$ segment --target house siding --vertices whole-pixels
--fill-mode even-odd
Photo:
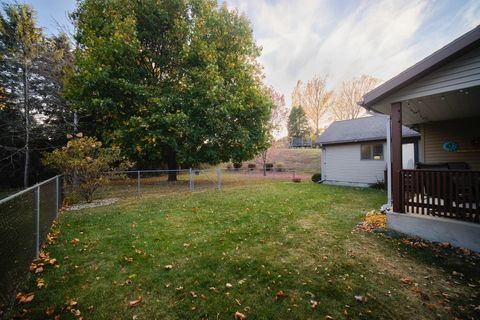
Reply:
[[[472,140],[480,138],[480,129],[479,131],[480,118],[458,120],[430,123],[421,125],[421,140],[420,149],[421,161],[427,163],[456,162],[465,162],[469,164],[472,170],[480,170],[480,147],[472,145]],[[458,152],[447,152],[443,150],[443,144],[447,141],[452,141],[458,144]]]
[[[360,144],[351,144],[331,145],[325,146],[324,153],[324,162],[323,167],[325,171],[322,178],[329,182],[334,182],[350,184],[357,184],[361,185],[368,184],[373,184],[379,182],[383,182],[384,178],[385,161],[373,160],[360,160]],[[384,155],[387,150],[386,143],[383,143],[384,151]]]

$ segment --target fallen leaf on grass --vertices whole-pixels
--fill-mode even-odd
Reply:
[[[167,271],[172,269],[173,267],[173,265],[169,264],[170,265],[165,265],[164,267],[165,271],[166,269]]]
[[[235,299],[236,304],[240,306],[241,306],[241,303],[239,299]]]
[[[414,293],[421,293],[421,290],[417,287],[412,287],[410,290]]]
[[[412,283],[412,279],[411,279],[407,277],[403,278],[401,278],[400,281],[404,284],[410,284]]]
[[[44,268],[43,267],[39,267],[35,269],[35,274],[36,274],[40,273],[44,271]]]
[[[229,289],[233,288],[233,285],[230,283],[226,283],[226,288]]]
[[[242,313],[238,311],[236,311],[234,315],[235,319],[236,320],[245,320],[246,318],[246,316]]]
[[[39,289],[44,288],[46,287],[46,283],[44,279],[42,278],[37,278],[36,283],[36,284]]]
[[[276,297],[277,299],[279,298],[283,298],[287,296],[287,294],[282,290],[281,290],[276,293]]]
[[[433,304],[425,304],[425,305],[427,308],[428,309],[432,311],[435,311],[436,309],[435,305]]]
[[[81,315],[81,311],[77,309],[71,309],[70,311],[75,317],[79,318]]]
[[[357,295],[355,296],[354,297],[357,302],[361,302],[365,301],[365,298],[363,296]]]
[[[133,258],[132,258],[125,256],[124,255],[124,259],[125,261],[130,263],[133,262]]]
[[[25,294],[21,293],[18,293],[16,297],[17,302],[24,304],[27,303],[31,302],[34,298],[34,293],[29,293]]]
[[[191,291],[190,294],[192,297],[192,298],[196,298],[197,296],[195,292],[193,291]]]
[[[45,311],[45,315],[49,317],[52,316],[55,310],[56,309],[52,306],[48,307],[47,308]]]
[[[80,241],[80,239],[76,238],[73,239],[69,242],[74,245],[74,246],[78,244]]]
[[[139,298],[139,299],[129,301],[129,306],[131,307],[135,307],[139,305],[141,303],[142,299],[143,298]]]
[[[67,303],[70,307],[74,307],[74,306],[78,305],[78,302],[75,300],[71,299],[67,301]]]
[[[314,300],[310,300],[309,303],[310,303],[310,307],[313,309],[316,309],[318,305],[318,302]]]

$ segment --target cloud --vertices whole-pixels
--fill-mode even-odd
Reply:
[[[289,103],[291,92],[297,80],[305,81],[316,75],[327,75],[331,88],[348,79],[363,74],[368,74],[384,80],[387,80],[478,24],[480,15],[480,3],[476,1],[454,1],[392,0],[367,1],[345,0],[341,1],[315,0],[301,0],[297,1],[285,0],[228,0],[227,4],[244,12],[251,21],[256,40],[264,49],[259,60],[264,67],[266,82],[285,95]]]

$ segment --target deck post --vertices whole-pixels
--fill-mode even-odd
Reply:
[[[404,209],[402,203],[401,176],[400,176],[402,168],[402,106],[401,102],[396,102],[391,104],[391,134],[392,138],[391,145],[391,157],[392,175],[391,179],[392,183],[392,189],[393,211],[397,213],[404,213]]]
[[[35,193],[35,212],[36,216],[35,227],[35,232],[36,254],[36,258],[39,258],[40,248],[40,186],[39,184],[36,188]]]

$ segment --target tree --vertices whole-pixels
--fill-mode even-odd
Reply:
[[[310,121],[314,130],[315,135],[318,136],[320,132],[320,121],[327,111],[331,102],[332,95],[332,91],[328,90],[327,89],[326,77],[323,78],[315,77],[307,82],[304,86],[301,81],[298,81],[292,95],[292,105],[297,106],[301,106],[304,110],[307,117]]]
[[[119,146],[124,154],[142,166],[166,164],[171,171],[177,169],[179,165],[188,166],[204,162],[213,164],[230,161],[240,162],[252,158],[266,143],[265,128],[270,116],[271,101],[262,89],[260,66],[255,62],[260,52],[253,39],[251,27],[247,19],[235,11],[231,11],[224,5],[219,7],[215,0],[168,0],[162,1],[152,0],[130,1],[125,0],[105,1],[84,0],[80,2],[77,10],[73,15],[77,29],[76,38],[80,48],[76,54],[77,70],[67,82],[68,96],[77,107],[90,113],[94,124],[92,131],[110,145]],[[176,180],[176,171],[169,174],[169,180]]]
[[[118,166],[121,161],[120,153],[118,149],[104,148],[101,142],[91,137],[83,137],[82,134],[77,134],[77,136],[68,141],[67,145],[61,149],[57,149],[50,153],[44,154],[43,163],[62,172],[68,185],[75,188],[74,192],[78,192],[88,203],[92,202],[95,192],[108,181],[107,172]],[[74,176],[77,183],[73,184]]]
[[[20,178],[24,185],[34,179],[39,180],[50,174],[40,162],[40,152],[60,147],[66,143],[66,133],[71,132],[72,122],[72,114],[69,106],[63,96],[64,76],[73,68],[73,56],[69,38],[65,34],[49,37],[42,36],[40,28],[32,27],[32,22],[25,23],[26,29],[18,23],[30,19],[34,19],[35,13],[29,6],[14,4],[5,4],[0,15],[0,126],[0,181],[13,187],[21,185]],[[26,52],[23,47],[33,46],[32,52]]]
[[[266,177],[266,165],[268,158],[268,151],[276,137],[281,131],[286,119],[288,112],[287,108],[286,108],[284,95],[282,95],[278,92],[271,86],[266,88],[267,93],[270,97],[272,101],[273,105],[271,113],[270,119],[265,130],[266,138],[267,143],[264,146],[260,153],[263,164],[263,173]]]
[[[12,95],[23,101],[24,135],[24,145],[23,149],[24,157],[24,170],[23,175],[24,183],[24,187],[28,187],[28,180],[30,160],[30,140],[32,116],[31,114],[30,97],[31,91],[29,87],[31,80],[30,69],[32,61],[38,57],[41,51],[43,38],[42,30],[36,26],[35,12],[28,4],[3,4],[3,13],[0,12],[0,48],[4,62],[4,69],[1,71],[4,77],[6,73],[16,74],[16,65],[21,71],[21,93],[16,90],[20,87],[15,88],[11,91]]]
[[[304,111],[301,106],[294,106],[291,110],[289,115],[288,122],[288,133],[290,138],[298,138],[305,137],[311,134],[310,129],[308,124],[308,120]]]
[[[366,110],[358,104],[364,95],[382,82],[380,80],[367,75],[362,75],[362,76],[354,78],[348,81],[344,81],[339,89],[335,93],[335,97],[332,110],[334,116],[336,120],[342,120],[355,119],[363,115]]]

